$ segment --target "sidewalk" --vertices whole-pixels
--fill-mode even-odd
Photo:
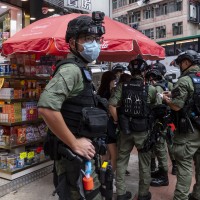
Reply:
[[[54,200],[58,200],[58,197],[54,197],[53,198],[52,193],[54,189],[52,183],[52,174],[50,174],[25,186],[16,191],[13,192],[0,198],[2,200]],[[152,194],[152,200],[172,200],[176,182],[176,176],[171,175],[171,164],[169,161],[169,186],[157,187],[151,187],[150,190]],[[128,169],[131,172],[130,176],[127,176],[126,179],[127,190],[131,191],[133,195],[133,200],[136,200],[135,194],[137,193],[138,185],[138,162],[137,153],[135,149],[131,155],[129,164]],[[191,190],[194,183],[194,175],[193,178],[193,182],[191,188]]]

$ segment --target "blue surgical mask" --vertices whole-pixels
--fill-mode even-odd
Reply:
[[[91,62],[97,59],[99,55],[100,51],[100,44],[99,44],[95,41],[94,40],[91,44],[91,42],[87,42],[83,44],[82,44],[84,48],[85,49],[81,52],[80,53],[81,56],[90,63]]]

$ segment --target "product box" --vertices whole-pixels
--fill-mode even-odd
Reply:
[[[14,97],[14,88],[1,88],[0,91],[0,99],[13,99]]]

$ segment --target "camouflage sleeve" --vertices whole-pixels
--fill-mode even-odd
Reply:
[[[63,103],[66,99],[76,95],[83,89],[83,81],[82,74],[80,70],[76,65],[72,64],[66,64],[61,67],[58,73],[49,81],[40,97],[38,104],[38,107],[41,107],[50,108],[54,110],[59,111],[61,108]]]
[[[157,91],[156,93],[156,88],[151,85],[149,85],[148,92],[147,104],[148,103],[149,103],[153,105],[154,104],[156,104],[156,95]]]
[[[180,108],[183,108],[186,101],[191,94],[193,94],[194,89],[192,81],[189,76],[185,76],[181,78],[180,78],[176,84],[175,85],[172,91],[171,90],[172,98],[172,103]]]
[[[169,91],[172,91],[173,87],[173,83],[169,82],[168,83],[168,87]]]
[[[110,104],[108,105],[116,106],[114,107],[118,106],[121,100],[122,96],[122,84],[119,84],[116,88],[111,94],[111,96],[108,103]]]
[[[154,87],[156,88],[156,104],[162,104],[162,98],[157,94],[162,94],[163,92],[163,88],[159,86]]]

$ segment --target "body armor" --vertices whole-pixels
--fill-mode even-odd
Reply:
[[[124,83],[122,87],[122,105],[119,110],[120,114],[119,115],[120,127],[125,134],[129,134],[134,131],[139,132],[147,131],[149,128],[150,110],[149,106],[147,102],[148,92],[148,85],[144,84],[144,83],[143,79],[133,79],[128,83]]]

